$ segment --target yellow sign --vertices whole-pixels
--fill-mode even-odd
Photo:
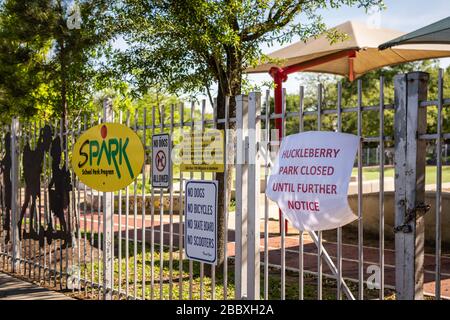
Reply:
[[[110,192],[120,190],[127,186],[140,174],[144,161],[144,148],[140,139],[136,133],[124,125],[112,123],[104,123],[91,128],[79,137],[73,148],[71,163],[75,173],[82,182],[93,189],[105,192]]]
[[[180,170],[191,172],[196,171],[219,172],[224,172],[224,134],[223,130],[211,129],[207,129],[202,132],[201,130],[195,131],[189,135],[185,135],[181,144],[181,159]]]

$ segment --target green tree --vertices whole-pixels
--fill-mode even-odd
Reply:
[[[428,100],[437,100],[439,66],[436,60],[425,60],[388,67],[372,71],[361,77],[362,106],[380,106],[380,77],[384,78],[384,103],[393,105],[394,101],[394,75],[417,71],[429,72]],[[304,109],[313,112],[317,110],[318,84],[322,84],[322,109],[337,109],[338,81],[342,86],[342,108],[355,108],[358,104],[358,81],[350,82],[347,78],[332,76],[303,73],[298,79],[300,84],[304,84]],[[379,137],[379,110],[364,111],[362,115],[362,134],[366,137]],[[342,113],[342,132],[357,134],[357,112]],[[437,133],[437,106],[427,107],[427,133]],[[384,115],[385,127],[385,136],[394,137],[394,110],[385,110]],[[321,116],[322,129],[332,131],[337,130],[337,114],[325,114]],[[288,112],[299,112],[299,94],[288,94],[286,98],[286,108]],[[304,130],[317,130],[317,114],[304,116]],[[298,133],[298,118],[288,118],[286,122],[287,135]],[[443,131],[447,133],[450,129],[450,123],[446,120],[450,115],[449,110],[443,107]],[[450,85],[444,81],[443,86],[444,97],[450,96]],[[379,142],[365,142],[365,147],[376,148]],[[450,75],[450,66],[444,72],[444,79]],[[393,147],[393,144],[386,143],[388,147]],[[273,111],[273,98],[270,105]]]
[[[351,82],[347,78],[336,76],[325,75],[321,74],[317,75],[305,73],[299,79],[299,84],[308,83],[304,88],[305,92],[304,101],[304,108],[308,111],[315,111],[317,107],[318,93],[318,85],[322,84],[322,109],[336,109],[338,97],[338,81],[342,85],[341,95],[342,108],[358,107],[358,82],[361,81],[361,102],[363,106],[378,106],[380,102],[380,80],[382,76],[384,80],[384,104],[392,104],[394,99],[394,76],[398,74],[419,70],[432,73],[438,71],[435,62],[431,61],[419,61],[383,68],[369,72],[356,81]],[[363,113],[363,136],[374,136],[378,135],[379,125],[379,115],[378,111],[368,111]],[[356,134],[357,131],[357,118],[356,113],[343,114],[342,131]],[[337,127],[337,120],[335,115],[324,115],[322,118],[322,125],[325,130],[335,130]],[[312,115],[305,118],[305,129],[314,130],[317,125],[317,115]],[[288,111],[298,111],[298,96],[287,98],[287,107]],[[385,135],[392,135],[393,133],[389,124],[393,124],[393,113],[387,111],[385,119],[388,129]]]
[[[27,105],[25,115],[32,115],[40,109],[39,103],[65,120],[69,110],[79,110],[91,105],[93,95],[101,79],[101,60],[107,58],[111,48],[110,41],[117,29],[113,19],[112,10],[115,2],[110,0],[80,0],[76,2],[61,0],[56,1],[48,0],[5,0],[1,3],[0,26],[2,35],[7,35],[2,40],[0,59],[15,59],[0,69],[3,79],[11,78],[20,80],[19,82],[6,81],[0,84],[3,92],[9,93],[3,97],[10,102],[1,104],[12,111],[11,106],[20,101]],[[23,88],[20,81],[24,82]]]
[[[124,54],[120,54],[117,63],[125,74],[131,78],[137,88],[145,89],[151,84],[161,84],[171,92],[185,91],[209,91],[213,84],[217,84],[217,108],[219,118],[224,118],[225,97],[240,95],[242,88],[242,73],[248,67],[265,58],[260,49],[262,44],[287,43],[297,34],[302,40],[321,33],[326,29],[319,12],[323,9],[335,8],[345,5],[354,5],[367,8],[374,5],[381,6],[383,0],[299,0],[218,0],[214,1],[200,0],[179,1],[171,0],[146,1],[142,0],[123,0],[123,5],[118,7],[118,20],[121,24],[123,36],[129,47]],[[219,196],[219,263],[223,262],[224,210],[225,204],[223,198]],[[224,189],[224,176],[219,173],[216,177],[219,182],[219,192]],[[235,114],[234,100],[230,101],[230,116]],[[231,190],[231,175],[229,175],[227,190]],[[336,39],[338,35],[330,33],[330,40]]]
[[[36,33],[30,33],[28,28],[18,27],[23,16],[24,12],[13,13],[15,6],[19,6],[21,2],[6,1],[2,1],[0,9],[0,100],[1,119],[6,120],[13,115],[29,115],[34,113],[37,102],[37,95],[39,95],[40,84],[44,81],[42,72],[45,56],[49,49],[45,39],[40,38]],[[29,17],[29,23],[34,25],[37,30],[41,29],[45,18],[39,14],[39,12],[33,8],[29,9],[34,12]]]

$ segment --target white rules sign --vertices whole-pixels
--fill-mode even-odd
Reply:
[[[270,199],[276,202],[289,221],[299,230],[316,231],[332,229],[340,227],[353,221],[357,218],[348,205],[347,195],[351,174],[359,141],[359,137],[349,134],[330,132],[305,132],[284,137],[279,152],[268,180],[267,195]]]
[[[186,182],[185,191],[185,225],[184,229],[185,249],[186,255],[188,259],[214,264],[216,263],[217,255],[217,213],[218,185],[217,181],[190,180]]]

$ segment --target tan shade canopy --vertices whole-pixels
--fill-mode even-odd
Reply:
[[[403,45],[381,51],[377,47],[383,43],[403,35],[404,33],[395,30],[371,28],[365,24],[353,21],[349,21],[335,27],[339,31],[344,33],[348,36],[345,41],[341,41],[331,44],[325,33],[317,38],[312,38],[304,42],[300,41],[267,55],[272,58],[283,59],[281,65],[267,64],[262,64],[254,68],[250,68],[245,71],[248,73],[255,73],[268,72],[273,67],[277,66],[283,68],[304,64],[331,55],[352,50],[356,50],[356,57],[353,58],[353,74],[355,78],[359,77],[372,70],[387,66],[413,61],[426,59],[446,57],[450,56],[450,45],[441,45],[437,44],[433,45]],[[328,62],[322,62],[313,66],[308,66],[301,70],[307,72],[315,72],[335,74],[345,76],[349,76],[351,69],[348,55]]]

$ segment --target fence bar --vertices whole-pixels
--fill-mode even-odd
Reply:
[[[319,245],[317,247],[318,250],[317,255],[317,266],[318,270],[317,285],[317,299],[322,301],[322,294],[323,278],[322,271],[323,273],[322,258],[322,231],[318,231],[318,241]],[[317,130],[321,132],[322,122],[322,118],[321,120],[322,112],[322,84],[320,83],[318,84],[317,101]]]
[[[204,288],[204,263],[200,261],[200,300],[204,300],[204,292],[203,294]],[[201,118],[200,131],[203,136],[204,133],[204,125],[205,115],[206,101],[204,98],[201,103]],[[201,171],[201,180],[204,180],[204,171]]]
[[[384,78],[382,75],[380,78],[380,99],[379,122],[379,136],[380,136],[378,152],[379,152],[379,220],[379,247],[380,279],[379,288],[380,292],[379,299],[382,300],[384,299],[384,286],[385,276],[384,269],[385,265],[384,260],[384,250],[385,246],[384,237],[384,230],[385,226],[384,215],[384,163],[385,157],[384,152],[385,148],[384,143],[384,136],[385,134],[384,127]]]
[[[33,222],[31,226],[34,231],[39,235],[39,229],[38,224],[40,227],[41,205],[41,197],[39,196],[38,204],[36,204],[32,207],[31,215],[33,215],[32,223]],[[32,255],[30,261],[32,265],[32,270],[30,265],[29,274],[31,279],[36,279],[36,262],[37,252],[35,243],[34,239],[30,239],[30,244],[32,247],[30,251]],[[37,125],[36,121],[33,121],[33,127],[34,149],[35,149],[37,145]],[[67,269],[67,265],[68,255],[66,255],[66,271]],[[39,207],[36,209],[36,205]],[[38,178],[41,180],[41,177]],[[69,206],[68,211],[70,210]],[[33,274],[31,277],[31,273]],[[39,192],[40,195],[40,189]]]
[[[70,247],[66,245],[65,267],[66,273],[69,268],[69,251],[70,249],[71,261],[72,265],[74,264],[75,250],[75,246],[77,246],[77,240],[73,229],[71,228],[76,227],[72,220],[75,216],[76,219],[76,210],[73,205],[74,205],[74,201],[72,201],[72,205],[67,207],[67,219],[66,219],[68,226],[67,230],[71,239],[72,244]],[[69,139],[73,136],[75,125],[73,118],[71,121],[72,124],[70,132],[69,129],[69,123],[66,119],[65,134],[65,146],[64,150],[65,164],[65,169],[69,168]],[[71,275],[67,274],[65,278],[66,282],[66,289],[68,286],[68,282]],[[72,186],[72,200],[74,199],[75,190]],[[72,179],[72,183],[76,181],[75,179]],[[39,215],[41,214],[39,208]],[[113,248],[113,243],[111,247]]]
[[[72,203],[73,207],[76,211],[76,217],[74,223],[76,227],[77,234],[77,238],[75,239],[77,248],[77,263],[78,267],[76,271],[77,271],[77,276],[76,281],[77,279],[78,294],[82,293],[81,292],[81,270],[80,266],[81,262],[81,243],[82,239],[81,232],[81,189],[79,185],[80,181],[72,171],[72,178],[74,182],[72,189],[73,189],[72,194],[74,195]],[[81,118],[78,122],[76,139],[81,135]],[[76,143],[75,142],[75,136],[72,130],[72,144]],[[75,185],[77,190],[77,198],[75,198]],[[44,158],[44,169],[45,167],[45,156]],[[44,181],[44,186],[46,186],[46,181]],[[70,167],[67,165],[67,169]],[[46,180],[46,178],[43,179]]]
[[[193,293],[193,260],[189,259],[189,299],[192,299]],[[194,135],[194,116],[195,106],[194,102],[191,103],[190,114],[190,118],[191,122],[190,127],[190,135]],[[192,170],[189,174],[191,180],[194,178]]]
[[[363,235],[364,229],[362,213],[363,182],[363,158],[363,149],[362,140],[360,139],[358,146],[358,299],[363,301],[364,295],[364,274],[363,251]],[[362,138],[362,80],[358,78],[357,87],[358,112],[357,114],[358,118],[357,125],[357,133],[358,137]]]
[[[91,285],[94,281],[94,228],[94,216],[95,218],[94,210],[94,193],[92,188],[88,188],[90,189],[90,200],[91,198],[90,207],[91,205],[90,212],[90,230],[89,228],[90,234],[90,272],[90,281],[91,297],[94,293],[94,287]],[[90,118],[90,126],[91,128],[93,123],[93,119],[91,116]],[[51,253],[51,249],[50,247],[50,251]],[[50,262],[51,264],[51,260],[50,258]]]
[[[98,205],[97,212],[97,231],[98,239],[97,244],[103,243],[102,240],[101,226],[102,227],[101,221],[103,220],[101,217],[102,203],[102,199],[100,191],[97,191],[97,201]],[[102,271],[102,267],[103,261],[101,251],[102,247],[98,245],[97,251],[98,275],[98,283],[102,283],[102,277],[101,279]],[[103,286],[98,286],[98,297],[97,295],[98,300],[100,300],[102,296],[102,290]],[[102,118],[100,114],[96,117],[99,125],[102,121]],[[60,130],[62,131],[62,125]]]
[[[122,234],[123,230],[122,223],[122,205],[123,195],[122,190],[119,190],[118,197],[118,289],[119,295],[118,293],[118,298],[120,301],[122,290]],[[123,120],[123,113],[121,110],[119,113],[119,123],[122,124]],[[128,230],[125,231],[128,232]]]
[[[298,254],[299,264],[299,300],[304,300],[304,243],[303,230],[299,230],[299,250]],[[303,115],[304,109],[304,87],[300,85],[299,92],[299,132],[303,132],[304,128],[304,119]]]
[[[138,236],[137,223],[138,225],[137,218],[137,179],[135,179],[133,186],[133,205],[134,203],[133,210],[133,242],[134,246],[133,257],[133,290],[134,288],[133,298],[136,299],[137,297],[138,273],[137,268],[138,242],[137,234]],[[137,132],[138,118],[138,111],[136,111],[134,115],[134,131]]]
[[[417,140],[417,136],[425,132],[426,128],[426,109],[419,107],[419,102],[427,98],[427,90],[428,74],[420,72],[414,72],[403,75],[398,75],[394,78],[395,98],[396,109],[394,122],[395,126],[395,226],[396,269],[396,298],[402,300],[423,299],[423,290],[424,274],[423,270],[424,256],[424,220],[423,213],[425,208],[424,204],[425,186],[425,140]]]
[[[125,287],[125,293],[126,297],[129,297],[129,263],[129,210],[130,212],[129,203],[129,187],[127,186],[125,190],[125,198],[126,196],[125,203],[125,228],[126,232],[125,237],[125,282],[126,289]],[[130,111],[128,110],[127,109],[126,122],[127,127],[131,126],[130,125]]]
[[[164,279],[163,275],[164,267],[164,220],[164,200],[163,187],[160,190],[160,214],[159,237],[159,242],[160,254],[159,258],[160,262],[159,279],[160,287],[159,285],[160,296],[160,300],[163,300],[163,289]],[[163,104],[160,108],[160,133],[164,133],[165,108]]]
[[[17,144],[18,142],[17,151],[17,159],[18,181],[17,185],[20,191],[21,191],[22,187],[22,183],[19,178],[20,176],[20,172],[24,170],[22,164],[23,154],[19,151],[23,148],[27,134],[25,125],[20,125],[19,121],[19,128],[23,127],[23,134],[19,134],[19,130],[17,133]],[[26,257],[24,254],[24,250],[23,245],[26,241],[20,242],[22,229],[18,227],[18,234],[19,238],[18,247],[18,251],[21,257],[18,265],[19,269],[23,264],[23,271],[25,275],[26,269]],[[22,192],[19,193],[18,198],[19,200],[17,209],[21,211],[22,197]],[[54,284],[56,287],[56,260],[55,258],[54,277]],[[56,243],[55,245],[55,257],[56,255]]]
[[[338,227],[337,230],[337,288],[337,294],[336,299],[341,301],[342,297],[342,227]],[[342,132],[342,82],[340,81],[338,82],[337,93],[337,132]]]
[[[150,253],[151,257],[150,274],[151,277],[150,282],[150,299],[153,300],[154,298],[154,269],[155,271],[154,264],[154,258],[155,236],[155,204],[154,206],[155,200],[155,189],[152,182],[151,191],[151,227],[150,238],[151,236],[150,245]],[[151,134],[153,138],[155,131],[156,122],[155,111],[155,106],[152,106],[152,121]],[[153,161],[154,156],[152,154],[150,159]],[[152,164],[153,167],[153,162]]]
[[[105,300],[112,300],[112,290],[113,280],[112,282],[113,272],[112,268],[113,260],[112,254],[113,250],[111,241],[114,235],[111,227],[113,222],[114,206],[114,193],[110,192],[104,192],[103,195],[103,292]],[[113,122],[114,115],[113,117],[112,99],[108,98],[103,101],[103,122]]]
[[[236,106],[237,128],[238,132],[237,137],[237,152],[236,175],[236,193],[241,195],[236,197],[235,235],[235,299],[242,299],[247,296],[247,236],[247,207],[244,203],[244,199],[247,199],[248,185],[248,179],[247,174],[248,170],[248,166],[246,162],[246,138],[248,134],[247,126],[248,124],[248,97],[244,95],[240,95],[236,97]]]
[[[47,202],[48,198],[47,193],[49,180],[48,182],[48,176],[44,174],[44,222],[46,226],[48,226],[49,220],[49,210],[47,206]],[[44,254],[43,261],[44,262],[43,269],[43,280],[45,286],[47,278],[45,272],[47,269],[47,243],[48,242],[44,241],[44,246],[43,250]],[[50,170],[50,165],[47,160],[47,157],[44,157],[43,166],[45,171]],[[51,250],[50,246],[48,250]],[[86,253],[85,256],[86,258]]]
[[[179,222],[178,235],[179,257],[179,300],[182,300],[183,294],[183,239],[184,235],[183,220],[183,212],[184,208],[183,203],[183,173],[180,169],[179,178]],[[183,127],[184,121],[184,103],[180,103],[179,107],[180,117],[180,136],[184,138],[184,125]]]
[[[248,299],[255,300],[260,300],[260,228],[259,207],[260,203],[259,199],[260,189],[260,169],[259,152],[260,130],[260,123],[259,116],[261,112],[261,97],[260,93],[251,92],[248,98],[248,113],[253,116],[248,117],[248,136],[249,140],[248,153],[248,192],[247,204],[248,224],[248,247],[247,252],[248,256],[247,277],[248,275],[247,289]]]
[[[18,228],[19,236],[20,254],[21,252],[21,260],[23,267],[22,271],[24,276],[25,276],[27,272],[28,262],[28,256],[27,251],[29,247],[30,240],[23,237],[23,235],[30,223],[30,210],[27,216],[26,210],[20,207],[20,211],[19,222],[21,224]],[[23,130],[23,134],[20,135],[19,140],[19,144],[18,148],[19,154],[18,158],[19,164],[19,178],[23,170],[23,164],[20,160],[21,154],[20,152],[21,148],[29,142],[30,129],[27,130],[24,128],[29,127],[25,124],[22,124]],[[22,192],[19,192],[19,206],[23,206],[30,207],[26,204],[23,204],[22,199]],[[22,210],[24,210],[24,217],[22,217]],[[23,224],[23,232],[22,230],[22,226]],[[28,241],[28,246],[26,245]],[[21,184],[21,181],[18,182]],[[26,189],[26,183],[25,186]]]
[[[219,262],[220,264],[219,260],[218,263],[214,264],[211,265],[211,300],[215,300],[216,298],[216,267]],[[212,104],[213,112],[213,129],[217,131],[218,106],[216,97],[213,101],[213,106]],[[217,174],[213,172],[212,180],[217,180]],[[224,168],[225,170],[226,163],[224,163]],[[218,220],[219,219],[216,219],[216,224]],[[225,209],[224,212],[226,212]]]
[[[29,259],[30,254],[31,256],[31,237],[27,239],[23,236],[27,229],[31,236],[32,231],[31,230],[32,226],[31,225],[33,214],[30,203],[29,202],[24,204],[21,200],[19,203],[26,207],[21,207],[21,218],[20,222],[24,222],[23,231],[19,227],[19,239],[24,240],[20,243],[22,244],[23,260],[23,275],[26,276],[28,271],[28,277],[32,278],[31,277],[31,265]],[[28,131],[21,139],[24,145],[28,144],[29,145],[32,143],[31,138],[31,124],[25,125],[24,123],[23,127],[28,127]],[[23,153],[22,155],[22,166],[21,170],[19,169],[19,173],[24,173],[23,162]],[[25,181],[25,189],[28,187]],[[24,216],[22,218],[22,211],[24,212]],[[28,215],[26,210],[26,209],[28,209]]]
[[[280,208],[279,212],[281,239],[281,244],[280,248],[281,252],[281,281],[280,296],[281,300],[285,300],[285,295],[286,289],[285,291],[286,273],[286,253],[285,242],[287,227],[287,221],[284,214]],[[281,123],[281,134],[278,135],[281,144],[282,137],[286,132],[285,128],[286,122],[286,89],[283,89],[282,94],[282,109],[281,116],[282,114]]]
[[[19,121],[17,118],[13,118],[11,126],[11,186],[12,190],[11,195],[11,227],[10,225],[12,235],[11,240],[12,244],[11,248],[12,252],[12,272],[14,273],[19,272],[18,268],[20,268],[20,250],[19,245],[20,245],[18,232],[20,232],[16,226],[17,226],[19,215],[19,206],[17,201],[18,195],[17,190],[20,194],[18,174],[19,176],[19,164],[18,157],[19,151],[17,147],[18,143]]]
[[[269,263],[268,252],[269,230],[269,199],[265,193],[264,202],[264,299],[267,300],[269,299]],[[264,136],[265,146],[264,164],[265,172],[264,181],[267,181],[269,174],[270,149],[270,122],[269,118],[270,112],[270,91],[266,89],[265,102],[265,132],[264,130],[265,138]]]
[[[142,256],[142,299],[146,299],[146,260],[147,262],[146,255],[146,168],[147,158],[145,149],[146,141],[146,135],[147,113],[147,108],[144,108],[143,113],[143,125],[144,127],[142,135],[142,141],[144,148],[144,162],[142,170],[142,220],[141,224],[142,228],[141,238],[142,248],[141,247]]]
[[[227,182],[228,174],[230,174],[228,165],[230,160],[228,158],[231,153],[228,149],[228,146],[233,144],[233,141],[230,141],[229,132],[229,97],[226,97],[225,102],[225,125],[224,123],[225,133],[224,137],[225,139],[225,151],[224,176],[223,180],[224,186],[223,203],[225,204],[223,212],[224,212],[224,249],[223,274],[223,291],[224,299],[227,299],[228,293],[228,230],[228,217],[229,211],[227,205]]]
[[[173,273],[173,236],[174,238],[173,225],[173,179],[174,178],[170,179],[169,192],[169,213],[170,217],[169,228],[169,300],[172,300],[173,296],[173,279],[172,281]],[[174,128],[174,106],[175,105],[171,104],[170,109],[170,134],[169,136],[170,150],[172,150],[172,143]],[[172,174],[173,170],[172,157],[170,155],[169,159],[170,167],[170,171]],[[181,201],[179,205],[181,207]]]
[[[438,301],[441,297],[441,244],[442,240],[441,238],[442,228],[441,224],[442,218],[442,124],[443,120],[442,116],[443,102],[443,69],[439,69],[438,80],[438,99],[437,130],[436,151],[437,168],[436,173],[436,191],[435,216],[436,214],[435,223],[435,297]]]

